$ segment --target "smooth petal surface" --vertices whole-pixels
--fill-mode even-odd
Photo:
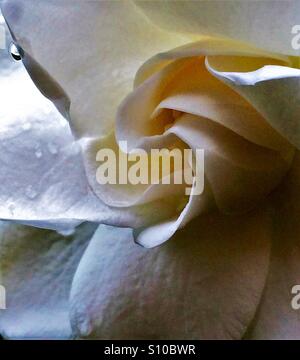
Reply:
[[[299,70],[291,67],[289,58],[271,58],[272,54],[264,53],[246,46],[240,48],[236,42],[202,39],[203,40],[155,56],[146,62],[138,71],[135,82],[135,88],[119,107],[116,126],[116,136],[118,140],[127,139],[129,149],[140,147],[146,149],[164,146],[179,146],[176,137],[195,151],[199,149],[205,149],[205,187],[210,189],[205,199],[190,199],[180,214],[174,219],[157,224],[147,229],[138,229],[134,232],[137,242],[147,247],[155,246],[170,238],[178,228],[183,227],[190,220],[204,211],[215,200],[218,208],[224,212],[238,212],[254,206],[258,201],[275,188],[286,172],[292,160],[294,151],[292,146],[266,122],[263,116],[248,102],[236,92],[207,71],[204,62],[204,56],[226,64],[240,71],[246,71],[249,75],[269,64],[277,65],[281,69],[285,69],[279,77],[285,80],[286,76]],[[269,106],[278,109],[277,113],[281,114],[277,104],[272,102]],[[256,89],[258,98],[265,96]],[[176,135],[175,140],[169,135]]]
[[[251,104],[247,103],[243,98],[209,74],[203,65],[204,57],[220,59],[229,59],[229,64],[242,57],[244,66],[247,70],[258,69],[268,64],[290,66],[290,60],[286,57],[280,57],[246,46],[239,46],[237,42],[203,38],[202,40],[156,55],[151,58],[138,69],[135,81],[135,89],[128,96],[119,107],[116,119],[116,135],[118,140],[127,139],[129,147],[139,146],[143,136],[152,135],[163,128],[163,124],[154,121],[159,109],[167,108],[169,98],[175,98],[173,104],[176,110],[192,113],[215,120],[216,116],[207,112],[206,103],[220,105],[213,113],[218,113],[219,117],[216,121],[223,121],[226,106],[241,106],[251,108]],[[198,101],[198,111],[195,113],[195,105]],[[237,117],[241,108],[235,111]],[[256,122],[263,123],[262,117]],[[223,125],[229,126],[228,121]],[[199,108],[203,108],[201,114]],[[138,116],[139,122],[135,121]]]
[[[211,73],[231,87],[249,101],[258,112],[260,112],[270,125],[299,149],[300,147],[300,69],[284,66],[268,65],[251,72],[239,72],[238,69],[240,62],[238,58],[227,59],[225,65],[223,62],[223,57],[208,57],[206,62],[207,66]],[[227,69],[229,64],[231,70]],[[236,70],[232,71],[233,67]]]
[[[225,217],[215,214],[200,218],[180,232],[168,243],[155,249],[147,250],[133,244],[130,230],[113,228],[101,225],[95,234],[80,263],[73,281],[71,293],[71,314],[73,330],[76,336],[86,338],[111,339],[196,339],[241,338],[253,316],[260,299],[268,267],[270,231],[269,217],[265,211],[237,217]]]
[[[135,73],[141,64],[156,53],[170,49],[187,41],[184,36],[170,35],[151,24],[148,20],[132,2],[127,0],[115,1],[80,1],[57,0],[41,1],[29,0],[25,1],[13,0],[3,2],[2,9],[17,42],[25,50],[24,63],[26,63],[26,53],[35,60],[52,78],[56,80],[65,91],[71,102],[70,114],[73,128],[78,135],[93,136],[104,134],[113,127],[117,107],[122,100],[131,90]],[[32,69],[27,65],[30,74]]]
[[[34,84],[21,63],[14,63],[11,57],[4,56],[4,51],[1,55],[0,84],[0,95],[1,99],[0,114],[1,121],[0,126],[0,218],[48,228],[63,229],[73,227],[86,220],[111,224],[133,226],[143,225],[152,218],[153,209],[158,207],[157,203],[152,207],[139,207],[132,209],[120,209],[107,207],[91,190],[87,181],[80,146],[75,142],[68,123],[51,101],[44,97]]]
[[[135,2],[145,13],[149,18],[161,27],[175,32],[188,33],[192,35],[203,34],[230,38],[245,42],[249,42],[258,47],[275,52],[299,56],[300,50],[292,48],[292,39],[295,35],[292,34],[292,30],[295,25],[300,23],[300,15],[299,2],[296,0],[254,1],[242,0],[216,0],[212,1],[208,0],[190,0],[186,1],[176,0],[167,0],[158,2],[153,0],[147,1],[136,0]]]
[[[1,182],[0,191],[0,218],[46,228],[65,230],[73,227],[86,220],[124,226],[143,226],[153,219],[153,212],[159,215],[157,203],[152,206],[122,209],[112,208],[105,205],[91,190],[87,181],[79,144],[75,142],[68,123],[66,119],[65,96],[47,74],[43,73],[44,84],[34,84],[24,67],[21,61],[15,62],[9,54],[8,49],[1,49],[0,54],[0,95],[2,100],[0,110],[0,148],[1,152],[0,161],[0,178]],[[6,30],[6,43],[8,48],[12,40]]]
[[[278,189],[275,195],[273,221],[274,225],[272,247],[269,272],[266,285],[260,306],[253,322],[247,334],[247,338],[256,339],[300,339],[300,316],[299,309],[292,308],[292,299],[297,295],[292,293],[292,289],[295,285],[299,285],[300,273],[300,228],[299,223],[300,201],[299,191],[300,177],[300,156],[298,151],[293,167],[283,183]]]
[[[71,332],[69,313],[69,293],[73,276],[83,253],[97,226],[88,223],[79,227],[73,235],[65,237],[54,232],[2,222],[0,230],[0,260],[1,284],[5,286],[7,299],[6,310],[0,310],[0,334],[6,338],[28,339],[33,338],[47,339],[52,338],[71,338]]]

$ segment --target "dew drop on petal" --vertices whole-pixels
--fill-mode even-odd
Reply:
[[[69,228],[71,229],[66,229],[58,231],[59,234],[65,237],[74,235],[75,231],[75,229],[73,228]]]
[[[38,158],[41,158],[43,154],[41,150],[39,149],[38,148],[35,152],[35,156]]]
[[[16,61],[20,61],[22,58],[21,53],[18,47],[13,43],[11,43],[9,48],[9,52],[10,52],[12,58]]]
[[[49,152],[53,155],[56,155],[58,153],[58,149],[55,143],[51,142],[49,143],[48,144],[48,148]]]
[[[22,127],[24,131],[27,131],[31,129],[31,124],[28,122],[27,122],[23,124]]]
[[[15,205],[12,203],[11,202],[8,206],[9,212],[10,210],[11,215],[14,215]]]
[[[28,186],[26,189],[25,193],[28,198],[30,199],[34,199],[38,194],[36,190],[31,186]]]

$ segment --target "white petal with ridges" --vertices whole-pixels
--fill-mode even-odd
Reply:
[[[253,317],[260,298],[268,268],[269,246],[269,219],[266,213],[260,212],[237,217],[225,217],[214,214],[198,219],[176,235],[169,243],[155,249],[144,249],[134,244],[130,230],[100,226],[95,234],[80,263],[73,281],[71,295],[71,311],[72,327],[75,335],[85,338],[112,339],[212,339],[241,338]]]
[[[269,51],[299,56],[300,50],[292,47],[292,40],[295,35],[292,31],[293,27],[300,23],[300,10],[298,0],[253,1],[243,0],[212,0],[189,0],[185,1],[179,0],[166,0],[158,2],[154,0],[146,1],[136,0],[135,2],[145,13],[152,21],[161,27],[175,32],[184,33],[188,33],[195,38],[199,34],[229,38],[245,42]]]
[[[69,294],[72,280],[78,264],[85,249],[97,226],[90,224],[80,226],[73,235],[65,237],[54,232],[2,222],[0,229],[0,264],[1,284],[6,288],[6,310],[0,310],[0,334],[6,338],[13,339],[64,339],[72,337],[69,315]]]

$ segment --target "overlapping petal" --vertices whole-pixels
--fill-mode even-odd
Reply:
[[[64,339],[72,337],[69,315],[69,294],[73,277],[85,248],[96,229],[96,225],[90,224],[81,225],[74,234],[65,237],[55,232],[2,222],[0,230],[0,264],[1,284],[6,290],[6,310],[0,310],[0,332],[5,338],[16,339]]]
[[[288,176],[283,183],[277,190],[274,196],[272,248],[270,259],[270,266],[266,284],[260,304],[253,322],[250,327],[246,337],[252,339],[300,339],[300,326],[299,309],[294,307],[296,297],[296,293],[292,291],[295,285],[299,286],[300,271],[299,262],[300,253],[299,232],[300,234],[299,222],[300,200],[299,193],[300,171],[300,157],[298,151],[293,167]]]
[[[149,18],[161,27],[175,32],[186,33],[190,33],[192,37],[198,34],[203,34],[234,39],[244,42],[251,43],[257,47],[278,53],[282,53],[299,56],[300,50],[292,47],[292,41],[293,35],[292,30],[294,26],[300,23],[299,1],[295,0],[256,1],[240,0],[216,0],[212,1],[208,0],[192,0],[188,1],[174,0],[159,1],[159,7],[157,1],[146,1],[136,0],[135,2],[145,13]]]
[[[73,227],[85,220],[123,225],[139,223],[143,224],[147,218],[152,217],[150,209],[141,208],[131,211],[127,209],[113,209],[105,205],[91,190],[86,178],[80,147],[75,141],[67,121],[52,103],[41,94],[21,65],[11,66],[12,58],[8,63],[1,68],[0,89],[1,103],[0,114],[1,118],[0,131],[1,142],[0,147],[1,154],[0,159],[1,164],[0,173],[1,184],[0,189],[0,218],[13,220],[37,226],[58,229]]]
[[[271,9],[266,2],[234,2],[166,1],[155,8],[153,1],[137,2],[137,7],[128,1],[70,2],[4,1],[3,8],[15,40],[24,50],[23,62],[39,92],[23,69],[4,74],[0,90],[4,106],[0,107],[1,123],[0,217],[38,226],[66,229],[86,220],[136,228],[134,234],[139,243],[147,247],[155,246],[167,240],[200,213],[215,205],[224,212],[244,208],[241,204],[256,203],[278,185],[292,161],[294,149],[288,142],[299,148],[300,74],[298,58],[286,55],[300,55],[290,46],[291,28],[299,19],[296,1],[276,1]],[[244,335],[259,302],[267,275],[270,233],[270,220],[266,209],[256,210],[244,215],[205,214],[174,236],[171,243],[150,252],[133,244],[131,230],[100,226],[79,263],[88,238],[94,229],[93,225],[84,226],[70,243],[56,241],[58,235],[36,230],[36,236],[29,235],[37,252],[31,253],[26,231],[16,235],[22,240],[15,241],[8,224],[8,238],[2,241],[4,272],[11,297],[9,303],[16,313],[8,311],[0,320],[0,327],[6,337],[70,337],[71,332],[68,320],[67,294],[78,262],[71,293],[71,316],[73,335],[80,337],[107,338],[239,338]],[[181,186],[174,197],[172,186],[164,193],[162,186],[120,187],[116,195],[108,186],[104,191],[95,180],[97,150],[104,146],[117,149],[117,142],[110,130],[116,130],[117,140],[129,140],[130,147],[139,146],[147,149],[182,142],[192,148],[203,147],[207,150],[206,186],[203,196],[185,198]],[[271,322],[259,312],[251,336],[263,337]],[[272,292],[278,275],[271,275],[261,310],[268,305],[268,293]],[[51,297],[49,277],[57,275],[63,281]],[[63,116],[68,118],[84,152],[84,161]],[[237,39],[242,42],[199,37],[199,33]],[[150,56],[188,42],[196,41],[189,45],[159,54],[145,63]],[[117,110],[118,105],[131,90],[136,72],[134,91]],[[161,115],[165,110],[173,115],[172,122],[165,121]],[[16,314],[22,316],[23,327],[15,328]],[[142,9],[160,28],[149,22],[138,8]],[[46,239],[42,244],[34,239],[45,233]],[[57,270],[58,261],[64,260],[65,268]],[[30,268],[36,266],[37,274],[33,277]],[[279,323],[284,337],[289,332]],[[35,289],[40,286],[46,287],[41,294]],[[57,333],[57,325],[61,320],[63,324]],[[282,252],[279,244],[273,251]],[[249,46],[246,41],[264,49]],[[30,299],[22,303],[23,295]],[[271,266],[278,266],[275,258]]]
[[[156,249],[145,249],[133,244],[131,230],[100,226],[91,241],[79,265],[73,281],[71,293],[71,311],[72,327],[75,335],[82,338],[119,339],[237,339],[242,337],[255,313],[267,275],[271,229],[268,214],[264,210],[241,216],[222,216],[216,213],[198,219],[176,235],[170,242]]]
[[[298,148],[300,147],[300,69],[291,67],[271,65],[266,65],[254,71],[239,71],[240,58],[235,58],[227,59],[227,63],[223,64],[223,57],[207,57],[207,67],[214,75],[227,84],[249,101],[264,117],[270,124],[274,128]]]
[[[154,54],[170,49],[187,41],[184,36],[169,35],[150,23],[131,1],[124,0],[118,1],[86,1],[76,0],[71,2],[67,0],[57,1],[27,1],[13,0],[3,2],[2,10],[16,41],[23,49],[25,53],[23,60],[26,64],[26,54],[41,66],[63,89],[71,101],[70,110],[72,126],[78,136],[98,136],[111,130],[114,123],[116,110],[120,102],[131,90],[134,76],[139,66]],[[35,68],[29,58],[27,67],[30,73],[34,72]],[[40,81],[46,81],[43,77]]]
[[[219,208],[226,212],[237,211],[252,206],[266,194],[272,191],[281,180],[292,160],[293,148],[281,135],[287,137],[285,133],[274,131],[274,127],[278,130],[275,115],[274,125],[270,116],[268,124],[263,116],[255,109],[258,101],[249,102],[220,81],[213,70],[210,75],[203,63],[203,56],[206,56],[206,66],[211,59],[215,59],[247,74],[249,79],[267,64],[271,64],[282,71],[276,76],[284,82],[290,73],[297,73],[298,69],[293,68],[289,58],[259,51],[247,46],[241,47],[234,41],[204,40],[160,54],[152,58],[141,67],[137,74],[134,91],[126,98],[119,108],[116,126],[116,140],[127,140],[129,148],[141,147],[145,149],[175,146],[179,144],[174,135],[194,150],[201,148],[205,149],[205,159],[206,192],[202,202],[189,199],[181,214],[174,214],[175,219],[161,223],[147,229],[139,229],[134,231],[139,243],[149,247],[169,239],[175,231],[205,209],[207,198],[214,198]],[[259,88],[252,88],[258,100],[266,96]],[[282,116],[282,109],[271,99],[275,114]],[[282,83],[283,94],[282,98],[287,99],[293,87],[285,88]],[[295,121],[298,113],[297,104],[294,110]],[[146,187],[142,187],[139,191],[141,198]],[[190,114],[190,120],[184,119],[185,114]],[[270,155],[273,160],[266,160]],[[275,159],[277,152],[280,158]],[[239,140],[233,133],[241,137]],[[265,165],[269,163],[272,169]]]

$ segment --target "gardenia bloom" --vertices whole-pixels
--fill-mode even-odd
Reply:
[[[22,58],[22,63],[11,65],[6,58],[0,79],[1,121],[0,218],[14,222],[3,223],[0,246],[2,282],[7,292],[7,309],[0,314],[0,331],[8,338],[82,337],[108,339],[163,339],[300,338],[300,328],[297,312],[291,306],[291,289],[296,284],[299,273],[298,259],[299,163],[300,133],[300,52],[292,46],[292,27],[300,21],[297,1],[250,2],[246,1],[95,1],[25,1],[3,1],[2,9]],[[149,153],[154,148],[204,149],[204,191],[200,195],[186,194],[184,186],[156,184],[99,185],[96,178],[98,150],[105,148],[119,151],[120,141],[127,141],[126,153],[140,147]],[[58,231],[40,230],[37,226]],[[194,163],[186,164],[194,170]]]

